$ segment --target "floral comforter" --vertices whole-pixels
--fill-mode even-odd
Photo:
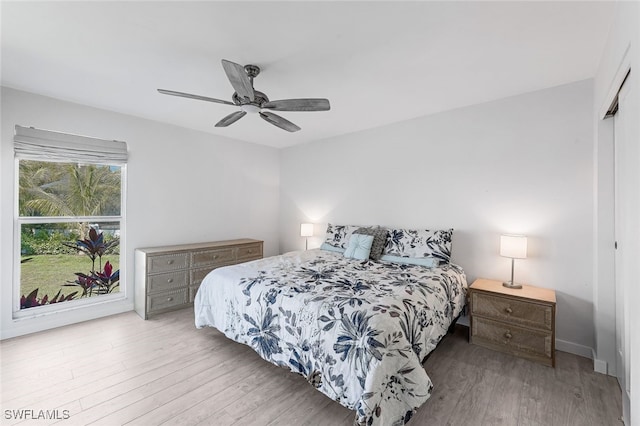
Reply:
[[[195,298],[195,323],[198,328],[213,326],[235,341],[249,345],[264,359],[303,375],[317,389],[348,408],[356,411],[356,422],[361,425],[401,425],[409,421],[415,410],[429,398],[433,385],[421,363],[434,348],[463,308],[466,290],[466,277],[460,267],[450,264],[437,268],[348,259],[337,253],[319,250],[287,253],[287,254],[214,270],[204,280]]]

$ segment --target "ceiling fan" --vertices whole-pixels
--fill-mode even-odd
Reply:
[[[226,127],[234,123],[249,113],[258,113],[266,121],[289,132],[295,132],[301,130],[299,126],[270,111],[326,111],[330,109],[330,104],[327,99],[317,98],[289,99],[270,101],[265,93],[253,89],[253,79],[260,74],[260,68],[255,65],[249,65],[243,66],[233,62],[222,59],[222,65],[227,76],[235,91],[232,96],[232,102],[203,96],[163,89],[157,89],[159,93],[169,95],[182,97],[240,107],[240,111],[233,112],[220,120],[215,127]]]

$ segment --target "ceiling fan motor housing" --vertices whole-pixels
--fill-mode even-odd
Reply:
[[[254,101],[252,102],[245,98],[238,95],[235,91],[232,96],[232,101],[237,105],[241,107],[246,106],[252,106],[257,107],[257,111],[251,111],[250,108],[247,108],[247,112],[258,112],[258,111],[264,103],[269,102],[267,95],[259,91],[254,90]]]

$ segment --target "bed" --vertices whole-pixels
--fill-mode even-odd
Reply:
[[[461,267],[446,261],[432,267],[381,260],[347,258],[340,250],[313,250],[299,251],[214,270],[203,280],[194,302],[196,328],[215,327],[229,338],[252,347],[263,359],[304,376],[310,384],[329,397],[355,412],[358,425],[400,425],[408,422],[415,410],[429,398],[433,385],[421,363],[434,348],[460,313],[465,303],[466,279]]]

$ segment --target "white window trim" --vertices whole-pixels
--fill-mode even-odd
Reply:
[[[13,217],[14,227],[14,252],[12,306],[12,318],[15,322],[84,309],[93,306],[122,301],[132,296],[126,281],[127,261],[126,251],[127,147],[125,142],[105,140],[15,125],[14,142],[14,213]],[[56,304],[36,307],[20,310],[20,298],[21,224],[26,223],[40,223],[44,221],[48,223],[76,221],[85,219],[90,222],[111,221],[120,221],[120,234],[119,248],[120,252],[119,269],[124,272],[120,277],[118,293],[73,300]],[[119,216],[77,217],[19,217],[19,160],[28,160],[92,164],[115,165],[120,166],[121,176],[121,203]],[[74,148],[79,148],[85,154],[73,155]],[[38,157],[39,149],[44,149],[47,153]],[[61,149],[46,150],[46,146],[54,146]]]

